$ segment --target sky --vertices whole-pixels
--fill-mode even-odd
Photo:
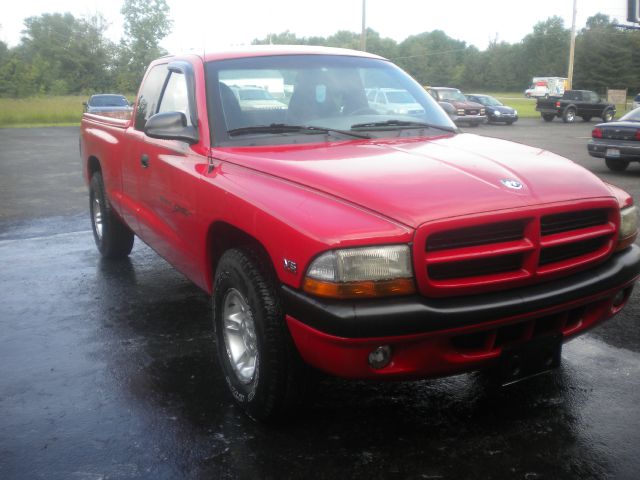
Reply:
[[[230,46],[248,44],[255,38],[264,38],[270,33],[279,33],[288,30],[300,37],[328,36],[340,30],[361,32],[362,12],[362,0],[267,0],[221,1],[167,0],[173,22],[173,32],[161,42],[161,46],[173,53],[219,49]],[[366,0],[366,24],[383,37],[389,37],[400,42],[409,36],[438,29],[443,30],[448,36],[484,50],[492,40],[516,43],[532,32],[534,24],[555,15],[562,17],[568,29],[571,25],[574,0],[460,0],[448,2],[440,0]],[[9,8],[5,7],[0,18],[0,39],[12,47],[19,43],[24,19],[46,13],[69,12],[78,17],[101,13],[110,25],[106,35],[116,43],[123,35],[121,8],[123,0],[20,0]],[[588,17],[598,13],[606,14],[621,23],[626,23],[626,0],[577,0],[577,29],[584,27]]]

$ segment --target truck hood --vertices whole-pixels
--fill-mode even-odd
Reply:
[[[431,139],[361,141],[311,145],[228,148],[212,150],[213,157],[259,171],[330,195],[377,213],[413,228],[432,220],[476,213],[582,199],[613,196],[607,186],[593,174],[569,160],[544,150],[516,143],[470,134],[460,134]]]

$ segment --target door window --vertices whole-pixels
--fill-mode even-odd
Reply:
[[[159,99],[167,74],[167,68],[166,64],[154,66],[149,72],[141,88],[137,103],[134,127],[136,130],[143,131],[147,120],[156,113]]]
[[[188,92],[187,83],[184,74],[180,72],[171,72],[168,82],[165,88],[159,108],[157,113],[168,112],[181,112],[185,114],[188,126],[192,125],[189,107]]]

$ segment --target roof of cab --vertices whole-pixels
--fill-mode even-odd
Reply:
[[[331,55],[354,56],[380,59],[384,58],[367,52],[339,48],[301,45],[251,45],[249,46],[230,47],[222,50],[208,51],[204,53],[190,52],[184,55],[170,55],[162,58],[177,58],[194,55],[200,58],[205,62],[229,59],[262,56],[287,55]]]

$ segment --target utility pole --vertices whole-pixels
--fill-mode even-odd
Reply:
[[[572,89],[574,62],[575,49],[576,27],[577,5],[577,0],[573,0],[573,14],[571,34],[570,47],[569,59],[568,74],[568,89]]]
[[[360,42],[360,50],[362,51],[366,51],[366,0],[362,0],[362,28]]]

